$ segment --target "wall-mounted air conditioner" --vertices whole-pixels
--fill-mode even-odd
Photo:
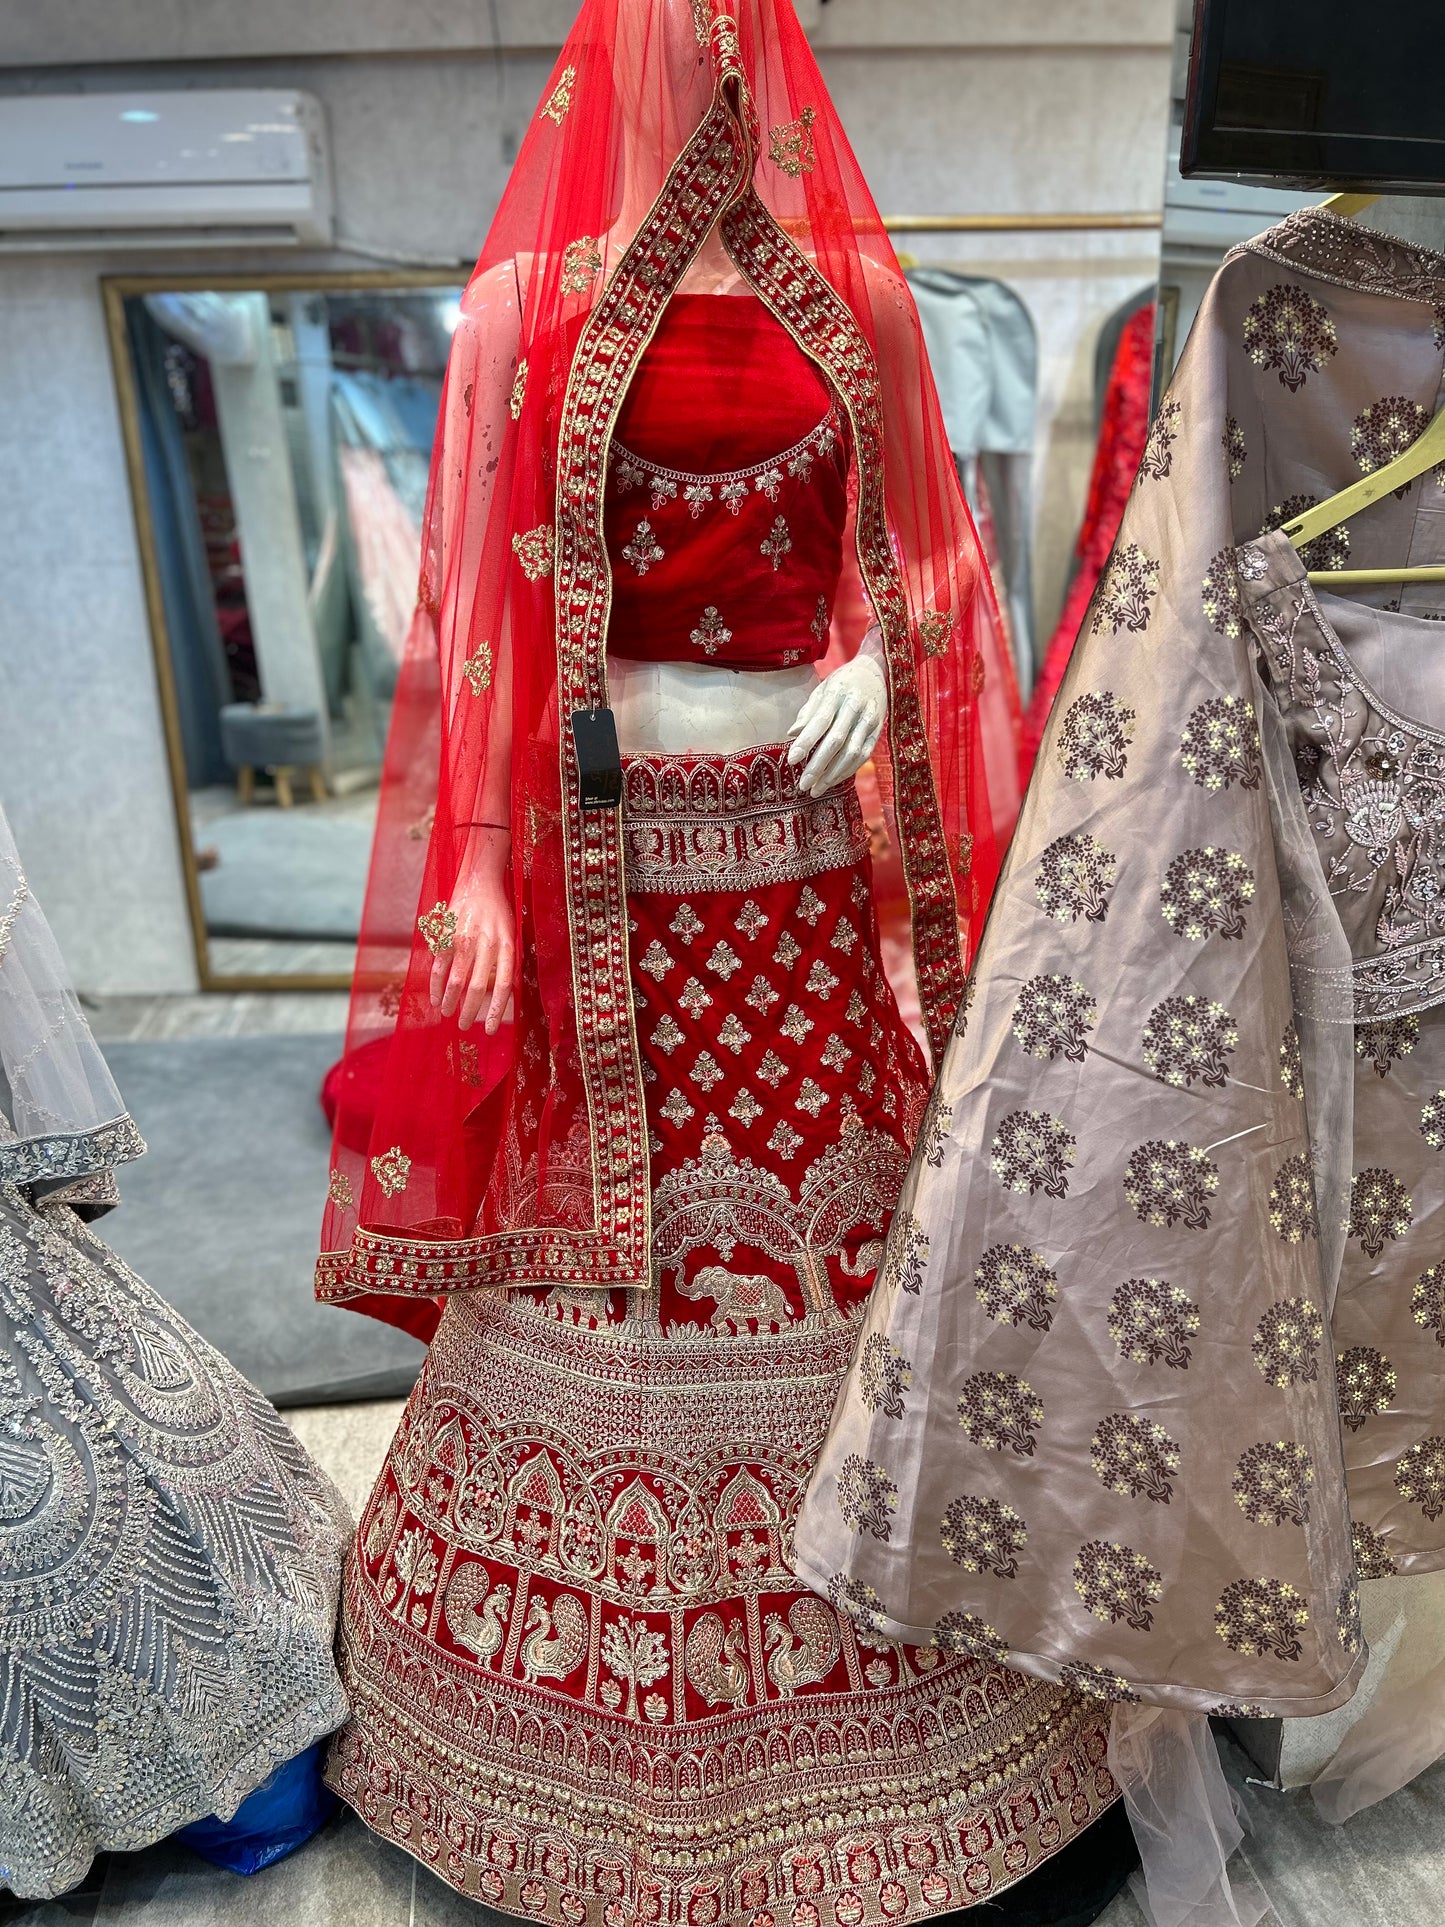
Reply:
[[[324,124],[319,103],[305,92],[278,89],[210,89],[160,92],[66,94],[0,97],[0,249],[53,250],[330,244],[332,204]]]

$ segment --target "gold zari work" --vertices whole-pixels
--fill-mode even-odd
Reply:
[[[570,65],[563,72],[554,90],[540,111],[542,116],[551,120],[560,127],[571,105],[576,76],[576,68]]]

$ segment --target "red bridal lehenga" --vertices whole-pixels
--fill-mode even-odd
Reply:
[[[521,963],[510,1037],[459,1033],[424,998],[432,955],[397,922],[371,939],[360,981],[350,1055],[390,1038],[376,1113],[343,1099],[319,1291],[436,1336],[366,1514],[346,1577],[340,1655],[353,1715],[331,1758],[330,1781],[371,1825],[479,1902],[564,1927],[650,1922],[851,1927],[966,1908],[1026,1877],[1111,1805],[1105,1708],[1000,1667],[970,1639],[898,1648],[795,1582],[793,1523],[825,1433],[929,1096],[929,1075],[881,965],[868,836],[853,783],[809,798],[777,743],[739,753],[624,756],[622,810],[582,811],[556,716],[566,695],[595,544],[609,588],[599,655],[767,670],[821,660],[830,646],[851,496],[858,505],[860,568],[889,653],[887,777],[912,894],[920,1001],[935,1045],[956,1012],[961,958],[928,911],[932,891],[956,930],[953,890],[988,833],[962,830],[980,674],[1008,672],[954,558],[971,534],[960,506],[953,549],[931,551],[921,649],[904,544],[869,538],[873,485],[866,336],[837,298],[816,332],[829,284],[772,229],[748,233],[750,137],[733,21],[724,16],[695,49],[704,94],[658,199],[683,241],[637,264],[636,243],[542,348],[526,317],[538,266],[505,351],[465,331],[451,373],[436,491],[493,463],[513,558],[546,550],[561,628],[546,703],[526,712],[520,578],[478,624],[485,572],[457,587],[451,559],[482,517],[436,509],[416,658],[478,731],[471,683],[511,694],[505,786],[477,774],[459,802],[455,724],[428,765],[411,737],[403,688],[390,781],[413,815],[411,902],[443,920],[452,882],[444,830],[509,806]],[[724,233],[747,290],[739,297],[677,295],[676,284],[715,215],[698,191],[740,149]],[[566,503],[591,430],[576,408],[616,377],[616,407],[600,429],[592,529],[574,533]],[[549,99],[569,96],[619,0],[590,0]],[[518,513],[528,439],[542,447],[535,497]],[[792,116],[812,171],[821,120]],[[556,488],[558,518],[535,532],[526,516]],[[620,957],[620,1017],[610,1029],[610,977]],[[440,794],[426,818],[415,764]],[[880,1355],[878,1398],[902,1392]],[[379,847],[372,896],[394,860]]]

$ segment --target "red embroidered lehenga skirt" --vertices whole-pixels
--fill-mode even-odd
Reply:
[[[872,1640],[792,1577],[793,1519],[823,1438],[927,1095],[926,1071],[881,969],[865,829],[851,785],[817,801],[800,796],[782,751],[627,761],[626,798],[631,951],[653,1152],[655,1278],[648,1293],[477,1292],[452,1298],[360,1529],[345,1585],[341,1659],[353,1713],[329,1765],[332,1784],[373,1826],[479,1902],[564,1927],[747,1922],[759,1927],[857,1927],[964,1908],[1016,1882],[1085,1827],[1115,1796],[1105,1762],[1107,1710],[986,1662]]]

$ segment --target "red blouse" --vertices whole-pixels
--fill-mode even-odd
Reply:
[[[840,419],[826,380],[756,297],[674,296],[630,386],[615,432],[604,520],[614,583],[608,648],[615,657],[655,661],[710,661],[730,667],[773,668],[823,657],[841,571],[849,459]]]

